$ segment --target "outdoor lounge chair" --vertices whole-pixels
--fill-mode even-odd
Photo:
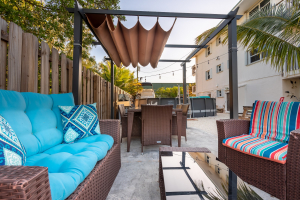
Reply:
[[[251,121],[234,119],[230,120],[217,120],[218,136],[218,158],[223,162],[235,173],[242,179],[247,182],[280,199],[299,199],[300,195],[300,175],[299,171],[300,163],[300,106],[300,102],[278,102],[256,101],[252,111]]]
[[[185,141],[187,141],[186,131],[187,121],[187,113],[189,106],[189,104],[180,104],[182,105],[177,105],[176,108],[181,109],[182,109],[182,127],[181,136],[184,136],[185,137]],[[176,118],[176,114],[173,114],[172,119],[172,135],[178,135],[177,122]]]
[[[125,137],[127,137],[128,125],[127,116],[125,112],[125,108],[123,104],[120,104],[119,106],[120,120],[121,118],[122,132],[121,141],[122,143],[122,138]]]
[[[69,144],[63,144],[62,122],[58,105],[69,106],[74,106],[74,101],[72,93],[47,95],[27,92],[23,93],[12,91],[0,90],[0,115],[7,120],[26,150],[26,161],[24,166],[0,166],[0,199],[51,199],[55,200],[68,199],[106,199],[109,192],[121,166],[120,147],[120,125],[119,120],[99,120],[101,134],[86,137]]]
[[[172,133],[172,112],[173,106],[171,105],[164,106],[158,105],[160,106],[154,105],[141,105],[142,113],[142,153],[143,151],[143,146],[154,145],[168,145],[172,146],[172,141],[171,137]]]

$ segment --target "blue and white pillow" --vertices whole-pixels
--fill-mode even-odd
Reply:
[[[59,107],[62,119],[63,127],[64,139],[64,143],[71,143],[78,140],[88,136],[97,135],[101,134],[100,131],[99,123],[96,106],[96,103],[87,105],[65,106],[57,106]]]
[[[26,151],[24,147],[20,141],[19,140],[16,134],[11,127],[7,121],[0,115],[0,165],[19,166],[24,165],[26,161]]]

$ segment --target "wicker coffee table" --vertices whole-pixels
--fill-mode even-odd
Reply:
[[[182,200],[189,199],[187,200],[206,199],[244,199],[262,199],[244,182],[233,173],[226,165],[219,161],[217,157],[206,148],[194,148],[172,147],[161,147],[159,153],[159,180],[161,199],[176,200]]]

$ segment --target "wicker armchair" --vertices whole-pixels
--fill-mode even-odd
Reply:
[[[95,200],[105,200],[119,171],[121,165],[120,142],[120,126],[119,120],[100,120],[100,125],[101,133],[111,135],[114,139],[114,145],[107,153],[104,159],[98,161],[95,167],[85,179],[67,199],[70,200],[88,199]],[[51,200],[51,195],[48,174],[48,168],[46,167],[13,166],[2,166],[0,169],[0,199],[9,199],[32,200],[40,199]]]
[[[280,199],[299,199],[300,195],[300,170],[298,169],[300,160],[300,129],[291,132],[288,147],[286,164],[282,164],[242,153],[233,149],[223,146],[222,143],[223,139],[249,133],[250,120],[217,120],[218,138],[218,158],[242,179],[247,182]]]
[[[142,153],[143,151],[143,146],[160,144],[158,145],[168,145],[172,146],[172,138],[171,140],[172,132],[172,113],[173,105],[161,106],[154,105],[156,106],[148,105],[141,105],[142,113]]]
[[[125,108],[123,104],[120,104],[119,106],[120,120],[121,118],[122,132],[121,141],[122,143],[122,138],[127,137],[128,125],[128,121],[127,114],[125,112]]]
[[[180,104],[182,105],[178,105],[177,104],[176,109],[182,109],[182,127],[181,136],[184,136],[185,137],[185,141],[187,141],[186,131],[187,123],[187,113],[189,106],[189,104]],[[176,114],[173,114],[172,119],[172,135],[178,135],[177,125]]]

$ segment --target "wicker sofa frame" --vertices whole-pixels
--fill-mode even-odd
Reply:
[[[289,141],[286,164],[282,164],[245,154],[230,148],[223,146],[222,143],[223,139],[249,133],[250,121],[248,120],[241,120],[234,119],[230,120],[217,120],[218,138],[218,158],[243,180],[280,199],[290,199],[288,200],[299,199],[300,195],[300,163],[300,129],[291,132]]]
[[[70,200],[105,200],[112,186],[121,166],[120,137],[120,124],[119,120],[100,120],[100,125],[101,133],[111,135],[114,140],[114,144],[103,160],[99,161],[91,172],[85,179],[67,199]],[[0,199],[19,200],[32,200],[41,199],[46,200],[51,199],[51,195],[48,174],[48,167],[6,166],[2,166],[0,169]]]

